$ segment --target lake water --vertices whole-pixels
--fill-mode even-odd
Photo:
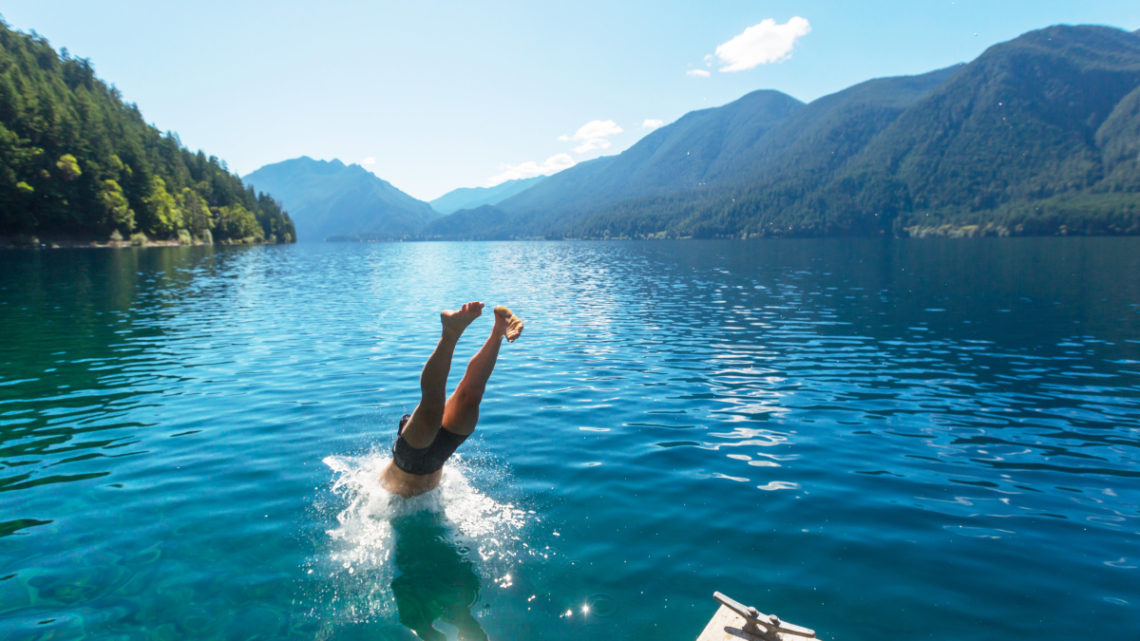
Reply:
[[[1,252],[0,261],[0,637],[7,639],[410,639],[433,620],[441,638],[693,640],[715,610],[714,589],[837,640],[1131,638],[1140,620],[1140,239],[1108,239],[400,244]],[[419,370],[438,336],[438,310],[472,299],[511,306],[528,324],[520,341],[503,347],[477,430],[449,464],[440,490],[411,501],[391,498],[376,485],[400,416],[417,402]],[[489,314],[475,322],[457,350],[452,383],[491,327]]]

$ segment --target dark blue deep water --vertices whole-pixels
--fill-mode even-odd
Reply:
[[[0,639],[411,639],[417,625],[425,638],[693,640],[715,609],[714,589],[840,640],[1133,638],[1140,620],[1140,239],[998,239],[983,240],[405,244],[0,252]],[[528,322],[522,339],[504,347],[476,432],[448,467],[441,490],[411,501],[390,498],[376,484],[399,418],[417,402],[419,370],[438,336],[438,310],[472,299],[508,304]],[[491,325],[489,314],[475,323],[457,351],[453,383]]]

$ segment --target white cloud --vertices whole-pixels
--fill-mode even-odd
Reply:
[[[577,164],[570,155],[565,153],[560,153],[550,157],[541,163],[534,161],[529,161],[514,165],[508,164],[499,164],[500,173],[489,178],[484,186],[494,186],[509,180],[527,178],[556,173]]]
[[[360,162],[361,165],[366,168],[370,168],[377,163],[376,158],[370,156],[362,159]]]
[[[691,69],[686,71],[686,75],[691,77],[695,77],[706,78],[710,76],[710,72],[706,70],[702,69]]]
[[[810,23],[804,18],[797,16],[782,24],[778,24],[772,19],[767,19],[748,28],[740,34],[717,47],[714,53],[723,65],[719,70],[723,72],[731,72],[748,70],[760,65],[786,60],[790,55],[797,40],[811,31]]]
[[[572,150],[576,153],[581,154],[596,150],[609,148],[612,144],[609,137],[622,133],[623,129],[612,120],[594,120],[582,125],[573,135],[563,135],[558,137],[558,141],[572,141],[581,143]]]
[[[664,121],[657,119],[645,119],[642,124],[642,128],[650,130],[658,128],[664,125]]]
[[[484,186],[493,186],[509,180],[520,179],[553,174],[575,165],[577,161],[568,153],[560,153],[549,157],[543,162],[529,161],[517,164],[500,164],[498,168],[500,173],[488,178]],[[606,149],[612,146],[611,137],[623,133],[623,129],[612,120],[593,120],[581,126],[572,134],[564,134],[557,137],[558,141],[579,143],[571,150],[579,155],[597,150]],[[645,123],[660,122],[646,119]]]

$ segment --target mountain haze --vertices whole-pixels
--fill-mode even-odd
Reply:
[[[305,156],[261,167],[242,180],[277,199],[290,211],[297,230],[298,239],[303,242],[331,240],[391,240],[409,237],[419,232],[427,222],[438,216],[429,205],[410,196],[358,165],[346,165],[339,160],[323,161]]]
[[[530,188],[546,176],[537,176],[530,178],[511,180],[492,187],[460,188],[451,191],[429,202],[430,206],[437,212],[444,215],[452,213],[461,209],[472,209],[487,205],[494,205],[514,195]]]

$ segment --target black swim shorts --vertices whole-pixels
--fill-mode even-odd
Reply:
[[[432,443],[425,448],[415,448],[408,444],[402,435],[403,429],[410,419],[410,415],[404,415],[399,422],[399,430],[397,439],[393,449],[393,461],[398,468],[407,473],[421,475],[431,474],[441,469],[445,462],[456,450],[468,435],[458,435],[441,427]]]

